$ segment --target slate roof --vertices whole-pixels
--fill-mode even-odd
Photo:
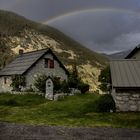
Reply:
[[[112,60],[110,63],[111,73],[112,85],[113,87],[124,88],[140,88],[140,61],[138,60],[129,59],[125,59],[123,60]]]
[[[0,76],[4,76],[17,75],[21,75],[28,71],[33,65],[34,67],[34,63],[35,65],[45,54],[50,53],[51,53],[56,60],[57,60],[60,65],[66,72],[68,75],[68,72],[61,62],[58,59],[52,51],[51,49],[44,49],[40,50],[31,52],[24,53],[21,55],[20,55],[12,62],[3,69],[0,72]]]
[[[140,45],[139,45],[133,49],[125,58],[126,59],[130,59],[134,54],[140,50]]]

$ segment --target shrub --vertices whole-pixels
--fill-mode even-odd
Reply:
[[[79,83],[78,79],[71,75],[68,77],[68,82],[69,88],[77,88],[78,87],[78,83]]]
[[[78,85],[78,88],[81,92],[83,94],[89,91],[89,85],[82,82],[81,81]]]
[[[85,109],[84,107],[85,113],[96,112],[110,112],[112,110],[114,113],[115,109],[115,103],[111,95],[109,94],[104,94],[106,95],[102,95],[98,97],[95,101],[89,102],[86,104],[85,105]]]
[[[75,78],[74,76],[70,76],[68,79],[68,82],[64,80],[65,81],[61,81],[59,77],[51,77],[54,85],[54,93],[59,93],[61,92],[66,93],[70,93],[70,88],[75,88],[79,90],[83,93],[87,93],[85,92],[89,91],[89,85],[82,82],[79,78]],[[46,81],[48,77],[49,76],[47,76],[43,74],[41,75],[39,75],[35,80],[34,85],[40,92],[45,93],[46,87]]]
[[[69,86],[67,81],[66,83],[65,79],[63,82],[62,80],[61,87],[61,91],[64,93],[70,93],[70,91]]]
[[[14,91],[21,91],[21,87],[24,86],[25,86],[25,76],[17,75],[13,75],[12,77],[12,81],[11,86],[12,86]]]
[[[47,77],[49,77],[44,74],[40,75],[39,75],[36,79],[34,83],[34,85],[40,92],[45,93],[46,83]]]
[[[59,77],[52,77],[52,79],[54,86],[54,92],[60,92],[61,88],[61,82]]]
[[[34,85],[40,92],[45,93],[46,89],[46,81],[48,77],[47,75],[43,74],[41,75],[39,75],[35,80]],[[51,77],[54,85],[54,92],[60,92],[61,88],[61,82],[59,77]]]
[[[109,112],[112,111],[110,110],[115,111],[115,103],[111,95],[110,94],[107,94],[100,96],[95,102],[96,107],[96,111],[99,112]]]

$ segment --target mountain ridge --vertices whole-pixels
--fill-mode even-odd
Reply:
[[[38,23],[28,20],[25,18],[14,13],[9,12],[0,10],[0,43],[1,49],[0,47],[0,52],[4,52],[6,49],[5,53],[1,53],[0,55],[0,59],[1,61],[5,61],[4,66],[6,64],[10,62],[14,57],[18,51],[18,50],[22,48],[25,52],[30,51],[36,50],[44,48],[51,48],[65,65],[66,65],[68,69],[70,69],[73,63],[77,63],[78,69],[79,74],[84,82],[88,82],[90,85],[92,89],[97,90],[98,88],[98,84],[99,84],[97,79],[101,69],[106,66],[107,62],[108,64],[108,59],[104,56],[90,50],[79,43],[75,41],[71,38],[67,36],[63,33],[52,27]],[[6,51],[9,51],[10,57],[6,56]],[[0,65],[3,65],[3,64],[0,63]]]

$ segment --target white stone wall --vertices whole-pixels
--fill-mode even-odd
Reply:
[[[127,92],[129,93],[116,93],[115,96],[113,96],[114,99],[116,104],[116,108],[118,112],[121,111],[140,111],[140,91],[139,93],[135,93],[135,90],[134,93],[130,92],[131,93]]]
[[[39,62],[27,72],[26,77],[26,86],[27,88],[31,86],[29,85],[33,85],[36,77],[37,77],[37,75],[41,74],[45,74],[49,76],[55,76],[59,77],[63,80],[67,80],[68,76],[67,78],[67,75],[63,69],[63,68],[60,67],[58,62],[55,60],[54,61],[54,67],[53,69],[49,68],[45,68],[44,65],[44,58],[48,58],[53,59],[53,56],[50,54],[46,54],[48,55],[45,55],[43,59],[39,60]]]
[[[10,76],[6,76],[6,80],[7,78],[6,83],[5,85],[4,81],[4,77],[0,77],[0,92],[10,92],[12,89],[12,87],[10,86],[12,82],[11,79],[11,77]]]

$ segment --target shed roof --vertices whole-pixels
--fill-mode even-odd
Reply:
[[[123,60],[112,60],[110,63],[111,73],[112,85],[113,87],[124,88],[140,88],[140,62],[139,60],[125,59]]]
[[[3,69],[0,72],[0,76],[4,76],[17,75],[21,75],[28,71],[32,66],[38,62],[38,60],[40,60],[45,54],[50,53],[51,53],[56,60],[57,60],[60,65],[66,72],[67,74],[68,72],[64,66],[58,59],[52,51],[51,49],[41,49],[43,50],[39,50],[31,52],[24,53],[21,55],[20,55],[12,62]]]

